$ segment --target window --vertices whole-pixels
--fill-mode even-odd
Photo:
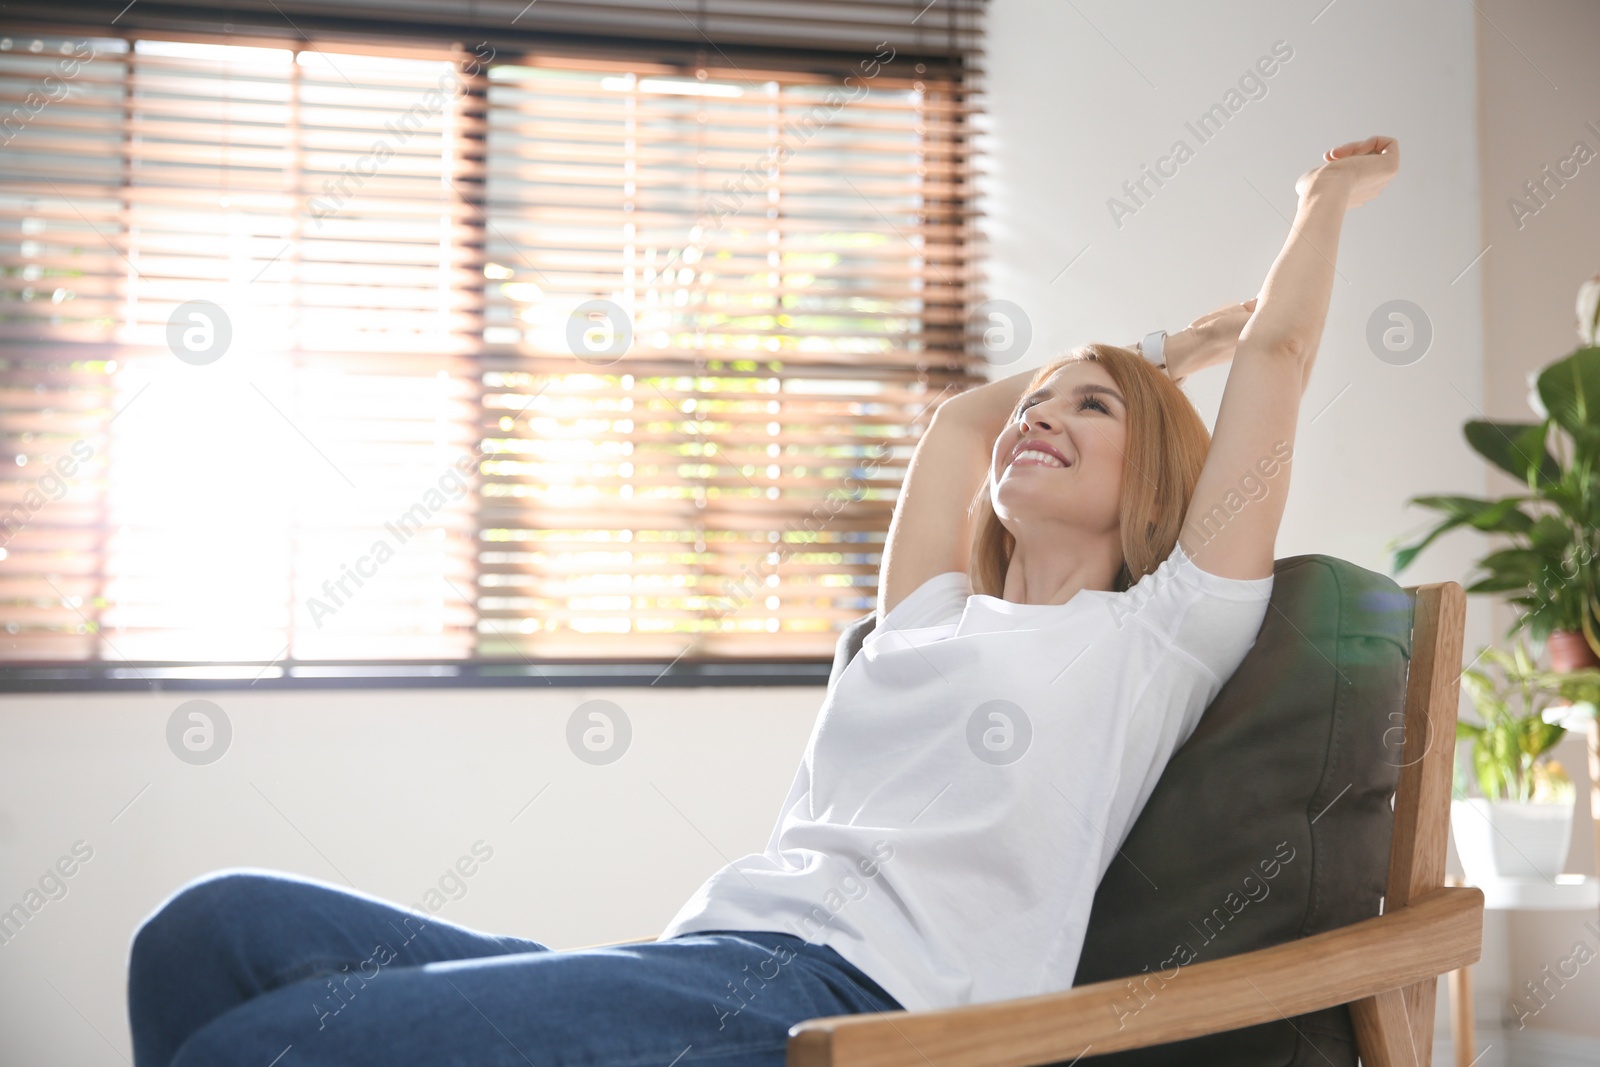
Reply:
[[[933,77],[887,42],[824,74],[744,63],[686,65],[474,47],[278,46],[127,36],[0,40],[0,87],[27,105],[0,126],[2,458],[1,656],[13,661],[185,661],[276,665],[383,660],[459,663],[829,656],[841,624],[872,609],[881,543],[914,440],[939,399],[985,378],[966,322],[975,298],[967,84]]]

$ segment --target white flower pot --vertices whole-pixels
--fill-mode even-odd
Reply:
[[[1467,883],[1480,885],[1491,879],[1514,877],[1550,880],[1563,871],[1569,850],[1574,802],[1551,804],[1505,801],[1491,802],[1483,798],[1452,800],[1451,826]]]

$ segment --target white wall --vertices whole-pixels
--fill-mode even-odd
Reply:
[[[1323,551],[1387,573],[1386,540],[1419,527],[1428,514],[1402,505],[1416,492],[1481,491],[1481,463],[1448,444],[1482,401],[1482,343],[1476,278],[1451,283],[1479,252],[1472,23],[1453,1],[1394,5],[1368,0],[1339,0],[1312,23],[1322,3],[1141,4],[1001,2],[995,8],[989,59],[994,108],[993,251],[991,294],[1019,303],[1034,322],[1035,347],[1017,367],[1036,365],[1086,339],[1126,342],[1156,327],[1177,330],[1205,311],[1255,295],[1288,233],[1296,202],[1294,182],[1327,148],[1376,133],[1396,136],[1402,145],[1402,171],[1380,198],[1348,215],[1337,257],[1338,272],[1321,350],[1303,405],[1290,501],[1278,545],[1279,556]],[[1377,360],[1365,341],[1367,318],[1378,305],[1398,297],[1419,303],[1434,323],[1433,347],[1418,363],[1400,368]],[[1202,145],[1184,127],[1217,101],[1279,40],[1294,54],[1212,140]],[[1181,137],[1197,150],[1136,214],[1114,225],[1106,201]],[[1400,576],[1407,583],[1457,577],[1470,546],[1444,545]],[[1211,423],[1227,372],[1219,367],[1191,380],[1187,388]]]
[[[1399,137],[1406,160],[1392,188],[1348,219],[1327,333],[1307,397],[1279,556],[1322,551],[1386,572],[1385,540],[1419,528],[1427,516],[1402,505],[1412,493],[1482,491],[1482,468],[1461,448],[1441,447],[1484,400],[1479,298],[1473,274],[1451,284],[1479,251],[1471,6],[1433,1],[1397,7],[1372,0],[1298,3],[1130,4],[995,1],[990,42],[992,296],[1022,304],[1034,324],[1035,346],[1017,370],[1082,340],[1126,341],[1158,326],[1175,329],[1213,306],[1253,296],[1287,233],[1295,178],[1333,144],[1379,132]],[[0,1023],[8,1061],[116,1065],[127,1052],[122,965],[133,924],[183,880],[227,864],[278,867],[412,902],[480,837],[496,852],[441,917],[566,946],[654,933],[722,860],[762,847],[823,694],[817,688],[642,691],[436,690],[216,695],[237,729],[229,755],[209,768],[183,765],[166,750],[162,727],[182,695],[0,697],[0,907],[9,905],[79,838],[92,844],[96,855],[0,956]],[[1111,223],[1105,202],[1281,39],[1295,55],[1120,231]],[[564,746],[564,719],[583,698],[615,699],[635,720],[634,749],[611,767],[584,766]],[[1436,330],[1431,352],[1409,368],[1380,363],[1363,340],[1370,311],[1397,296],[1422,305]],[[1401,577],[1405,583],[1459,578],[1473,554],[1471,544],[1445,544]],[[1213,370],[1188,386],[1210,422],[1224,374]],[[513,824],[510,817],[547,782],[549,790]],[[1487,636],[1475,606],[1469,642]]]
[[[494,852],[465,883],[465,893],[436,911],[439,918],[565,947],[657,934],[703,879],[727,860],[762,847],[790,782],[822,695],[811,686],[767,689],[515,689],[12,697],[0,703],[0,908],[8,908],[80,839],[94,852],[67,882],[67,896],[47,904],[0,952],[0,1063],[118,1064],[128,1051],[124,1002],[127,943],[136,923],[182,882],[223,866],[257,866],[293,871],[413,905],[480,839]],[[225,756],[207,767],[183,764],[166,748],[166,720],[178,704],[201,694],[218,703],[235,731]],[[566,746],[566,720],[579,704],[599,695],[618,703],[631,719],[634,736],[624,757],[605,767],[580,762]]]

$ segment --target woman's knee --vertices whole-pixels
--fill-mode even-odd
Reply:
[[[261,914],[271,901],[282,899],[288,879],[264,870],[237,868],[217,871],[193,880],[176,890],[140,923],[132,938],[129,955],[130,980],[136,980],[154,968],[162,968],[174,962],[192,962],[193,952],[199,948],[215,949],[227,943],[242,918]]]

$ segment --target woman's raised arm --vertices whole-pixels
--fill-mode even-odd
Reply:
[[[1304,173],[1295,184],[1301,200],[1289,236],[1267,275],[1254,313],[1243,328],[1223,395],[1208,456],[1196,487],[1179,541],[1185,552],[1203,570],[1226,578],[1259,579],[1273,574],[1276,536],[1286,503],[1289,471],[1300,403],[1320,341],[1328,308],[1344,212],[1376,196],[1397,171],[1399,148],[1393,138],[1374,137],[1342,145],[1324,154],[1325,164]]]
[[[986,384],[944,400],[917,443],[894,507],[880,566],[876,620],[881,625],[887,612],[928,579],[946,571],[966,571],[971,548],[973,520],[969,505],[986,478],[993,444],[1035,371],[1029,370]]]

